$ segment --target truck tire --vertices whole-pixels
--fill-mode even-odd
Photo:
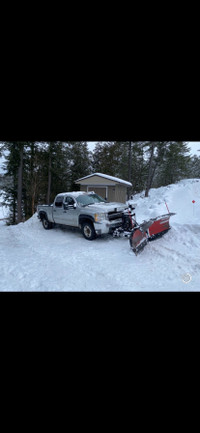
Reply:
[[[42,222],[44,229],[48,230],[52,228],[53,226],[53,224],[52,223],[48,221],[47,217],[44,217],[42,220]]]
[[[81,227],[81,231],[86,240],[92,240],[96,238],[96,235],[94,227],[92,223],[88,222],[84,222]]]

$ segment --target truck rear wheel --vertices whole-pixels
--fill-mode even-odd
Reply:
[[[45,216],[42,220],[42,222],[44,229],[48,230],[52,228],[53,226],[54,225],[50,222],[48,220]]]
[[[88,222],[84,222],[81,227],[81,229],[82,233],[85,238],[85,239],[90,240],[92,240],[96,238],[96,235],[94,227],[92,223]]]

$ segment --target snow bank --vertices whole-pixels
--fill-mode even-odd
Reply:
[[[135,195],[133,201],[137,204],[136,215],[138,222],[164,214],[168,213],[167,206],[170,212],[176,212],[175,216],[171,217],[171,227],[174,223],[183,224],[200,224],[200,179],[186,179],[174,184],[172,184],[166,187],[162,187],[155,189],[151,189],[149,193],[149,197],[145,198],[144,193]],[[194,199],[195,203],[192,203]]]

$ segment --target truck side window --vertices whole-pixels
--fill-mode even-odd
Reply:
[[[59,196],[56,198],[55,205],[57,207],[62,207],[63,203],[63,200],[64,196]]]
[[[75,202],[73,198],[69,196],[68,195],[65,199],[65,203],[69,205],[74,205]]]

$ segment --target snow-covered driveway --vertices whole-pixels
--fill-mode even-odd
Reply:
[[[20,291],[136,291],[199,290],[200,272],[200,250],[198,246],[198,238],[200,234],[200,227],[184,228],[177,224],[163,237],[148,244],[142,253],[136,257],[130,249],[127,238],[114,239],[110,236],[106,238],[99,238],[92,242],[86,241],[78,231],[64,230],[57,228],[53,230],[45,231],[34,215],[28,222],[15,226],[5,227],[1,222],[0,229],[0,257],[1,269],[0,290]],[[182,282],[183,276],[188,273],[193,277],[189,284]],[[186,234],[188,240],[184,239]]]

